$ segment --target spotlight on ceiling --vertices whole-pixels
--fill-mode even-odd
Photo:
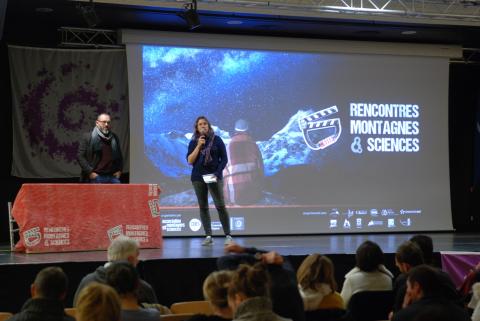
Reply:
[[[95,10],[93,0],[90,0],[88,4],[79,4],[77,5],[77,9],[89,28],[93,28],[97,26],[100,22],[100,20]]]
[[[197,0],[192,0],[192,2],[185,4],[184,7],[185,11],[178,13],[178,16],[185,20],[190,30],[196,29],[196,28],[200,27],[200,18],[197,11]]]

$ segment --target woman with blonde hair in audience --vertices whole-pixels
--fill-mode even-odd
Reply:
[[[120,321],[120,310],[121,312],[120,298],[114,289],[107,285],[93,282],[81,290],[76,305],[76,321]]]
[[[253,266],[245,265],[240,265],[234,274],[228,290],[228,302],[233,314],[233,321],[281,321],[290,320],[281,317],[273,312],[269,292],[269,276],[265,266],[260,263],[258,263]]]
[[[345,275],[345,280],[342,289],[341,294],[346,307],[353,293],[364,291],[387,291],[392,290],[392,281],[393,275],[383,264],[383,252],[377,243],[367,240],[358,247],[356,253],[356,266]]]
[[[337,291],[337,284],[335,280],[334,270],[334,266],[331,260],[326,256],[316,253],[307,256],[301,264],[297,271],[297,276],[298,286],[304,305],[305,311],[311,311],[321,309],[344,309],[344,304],[342,298]]]
[[[209,301],[213,311],[213,315],[196,314],[189,319],[189,321],[226,321],[232,319],[232,311],[228,304],[228,289],[233,275],[233,271],[216,271],[208,275],[203,284],[203,293],[205,300]]]

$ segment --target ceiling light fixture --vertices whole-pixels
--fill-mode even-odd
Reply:
[[[35,8],[35,11],[39,13],[50,13],[54,11],[52,8],[46,7],[39,7]]]
[[[237,20],[230,20],[226,22],[229,25],[239,25],[243,24],[243,21]]]
[[[357,7],[337,6],[324,6],[323,8],[336,10],[348,12],[371,12],[392,13],[404,13],[404,11],[378,8],[365,8]]]
[[[197,0],[192,0],[192,2],[188,3],[187,2],[184,6],[185,11],[178,13],[178,16],[185,20],[188,25],[190,30],[193,30],[199,27],[200,27],[200,18],[197,11]]]
[[[100,24],[100,20],[95,10],[95,6],[94,5],[93,0],[90,0],[88,4],[82,5],[84,4],[79,4],[77,5],[77,9],[83,18],[89,28],[93,28]]]

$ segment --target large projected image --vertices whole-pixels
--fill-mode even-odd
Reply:
[[[186,161],[187,147],[192,137],[194,121],[200,115],[206,116],[227,147],[229,161],[224,171],[224,192],[231,219],[232,230],[240,234],[278,234],[451,229],[448,174],[447,120],[446,116],[448,71],[444,59],[268,51],[160,46],[139,46],[143,84],[142,107],[131,113],[132,118],[138,118],[143,132],[131,133],[143,147],[143,155],[132,155],[131,181],[160,183],[163,191],[160,200],[164,235],[202,234],[196,198],[190,180],[191,168]],[[221,224],[213,218],[212,229],[221,233]],[[428,83],[428,88],[418,86]],[[216,213],[212,203],[212,214]]]

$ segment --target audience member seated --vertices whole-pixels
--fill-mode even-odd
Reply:
[[[304,259],[297,271],[297,280],[300,294],[303,300],[305,312],[319,309],[323,306],[327,306],[325,301],[329,301],[328,308],[331,309],[344,309],[343,299],[341,297],[336,291],[337,287],[334,274],[334,267],[332,262],[327,256],[323,256],[319,254],[311,254]]]
[[[384,291],[362,291],[354,293],[350,299],[347,308],[345,320],[354,321],[368,321],[387,320],[392,310],[393,304],[393,292],[389,289]]]
[[[269,290],[274,312],[282,317],[290,319],[294,321],[305,321],[305,316],[302,299],[298,290],[296,277],[292,267],[282,256],[275,252],[268,252],[254,248],[246,248],[234,243],[225,246],[225,251],[230,254],[218,258],[217,263],[218,270],[234,270],[241,264],[247,264],[252,265],[258,262],[262,262],[266,264],[269,277],[271,281]]]
[[[213,315],[196,314],[189,319],[189,321],[226,321],[232,319],[232,311],[228,304],[228,289],[233,275],[233,271],[217,271],[211,273],[205,280],[203,284],[203,293],[205,300],[209,301],[213,311]]]
[[[414,267],[419,265],[424,264],[423,254],[421,248],[415,243],[410,241],[406,241],[400,245],[397,249],[395,256],[395,263],[400,272],[394,282],[393,289],[394,301],[393,312],[400,310],[402,307],[406,291],[406,284],[408,272]]]
[[[438,306],[432,306],[421,310],[415,317],[412,321],[452,321],[449,315],[444,313],[444,309]]]
[[[367,240],[358,247],[356,253],[356,266],[345,275],[345,279],[341,293],[345,306],[348,306],[348,303],[352,295],[357,292],[364,291],[381,291],[392,290],[392,281],[393,275],[383,264],[383,258],[384,254],[378,244]]]
[[[133,265],[127,262],[114,262],[106,268],[106,283],[115,289],[120,296],[121,308],[121,321],[159,321],[160,317],[160,313],[157,309],[149,308],[144,308],[139,305],[137,295],[140,280],[138,274],[138,273]]]
[[[403,308],[393,315],[392,321],[409,321],[413,320],[426,310],[442,310],[440,314],[447,320],[464,321],[471,320],[466,310],[459,306],[457,304],[441,295],[441,281],[439,275],[438,270],[428,265],[420,265],[411,269],[408,274],[406,294],[404,299]]]
[[[64,311],[64,306],[63,302],[66,295],[68,282],[67,277],[61,268],[57,267],[48,267],[43,269],[37,274],[33,284],[31,286],[31,294],[32,298],[27,301],[23,306],[20,312],[8,319],[14,321],[75,321],[72,317],[66,315]]]
[[[465,277],[460,287],[459,286],[459,291],[460,295],[464,297],[466,302],[469,302],[472,298],[472,287],[475,283],[480,282],[480,263],[478,263]]]
[[[233,321],[281,321],[290,320],[281,317],[273,312],[272,305],[269,294],[269,276],[264,263],[258,263],[253,266],[245,265],[240,265],[233,275],[228,291],[228,302],[233,314]]]
[[[433,242],[432,238],[426,235],[418,234],[410,238],[409,242],[410,241],[416,244],[420,249],[422,251],[424,263],[428,265],[436,266],[440,266],[439,264],[435,264],[433,261]]]
[[[107,256],[108,254],[108,262],[103,266],[98,267],[95,272],[89,274],[82,279],[75,293],[73,304],[76,305],[80,291],[87,285],[92,282],[105,283],[105,275],[106,267],[112,263],[118,261],[127,261],[131,264],[136,267],[139,261],[139,246],[137,241],[126,236],[121,235],[113,240],[108,249]],[[158,303],[156,295],[150,284],[140,279],[138,294],[138,300],[142,303]]]
[[[76,321],[120,321],[121,309],[120,298],[114,289],[108,285],[95,282],[92,282],[82,289],[78,295],[76,317]]]
[[[478,282],[472,285],[472,297],[468,305],[469,309],[473,309],[472,317],[472,321],[480,321],[480,282]]]
[[[458,305],[463,306],[468,302],[460,293],[456,288],[450,276],[444,271],[440,270],[440,264],[435,264],[433,261],[433,242],[432,238],[426,235],[415,235],[409,240],[414,243],[421,249],[424,259],[424,263],[433,267],[437,270],[439,281],[441,285],[441,295],[449,300],[456,302]]]

